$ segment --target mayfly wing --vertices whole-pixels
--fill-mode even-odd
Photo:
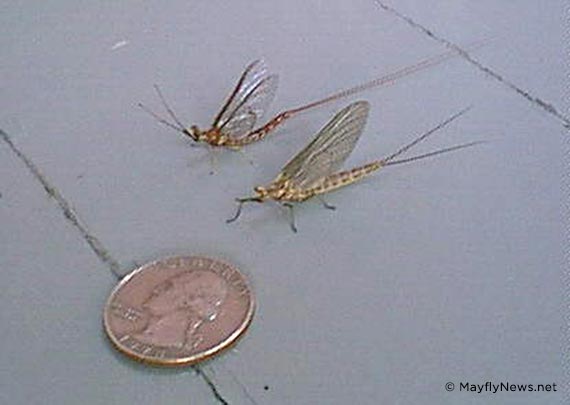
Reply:
[[[236,99],[238,99],[240,94],[246,92],[248,88],[257,83],[264,77],[267,75],[267,67],[264,61],[260,59],[261,60],[256,60],[247,66],[224,105],[214,120],[213,126],[217,126],[224,116],[228,116],[228,109],[232,110],[232,105],[236,103]],[[234,106],[233,110],[235,110]]]
[[[229,118],[219,126],[220,130],[225,134],[234,138],[239,138],[247,134],[252,131],[257,121],[261,118],[274,97],[278,86],[278,75],[270,75],[262,80],[259,84],[250,91],[245,97]]]
[[[228,99],[214,121],[213,126],[219,128],[228,135],[236,137],[242,135],[249,130],[255,125],[256,120],[260,118],[273,98],[277,87],[277,76],[268,74],[268,70],[266,65],[263,60],[256,60],[246,68]]]
[[[292,186],[300,189],[309,188],[340,168],[354,148],[365,126],[370,107],[369,103],[365,101],[359,101],[349,105],[338,113],[324,126],[311,143],[295,156],[289,162],[281,171],[280,176],[291,181]]]

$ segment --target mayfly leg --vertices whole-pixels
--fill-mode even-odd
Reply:
[[[240,216],[242,211],[242,207],[244,202],[239,200],[235,200],[238,201],[238,206],[236,210],[236,212],[232,218],[226,219],[226,223],[231,223],[237,220]]]
[[[262,202],[257,198],[238,198],[235,200],[238,204],[238,207],[234,216],[226,220],[226,223],[231,223],[235,221],[240,217],[242,210],[243,204],[247,203],[248,202]]]
[[[289,213],[290,225],[291,230],[295,233],[298,231],[295,223],[294,206],[292,203],[286,202],[281,204],[283,205],[282,206],[287,208]]]
[[[327,203],[325,199],[320,195],[317,196],[317,197],[323,206],[325,208],[331,210],[336,210],[336,206],[331,205]]]

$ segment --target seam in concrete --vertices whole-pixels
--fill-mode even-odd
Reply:
[[[119,272],[120,267],[117,261],[113,259],[109,252],[95,236],[90,233],[85,225],[81,223],[78,216],[68,202],[54,185],[50,183],[46,177],[34,163],[31,159],[26,156],[14,143],[8,134],[0,129],[0,136],[13,152],[24,164],[43,187],[47,194],[55,200],[65,217],[80,233],[83,238],[102,262],[109,267],[110,270],[116,277],[121,278],[122,276]]]
[[[223,398],[221,394],[210,377],[198,366],[193,366],[193,368],[198,375],[203,379],[210,388],[214,396],[221,404],[225,405],[229,405],[229,402]]]
[[[539,107],[562,122],[565,128],[570,129],[570,119],[559,112],[557,108],[552,104],[547,102],[516,85],[512,82],[506,79],[488,67],[476,60],[464,50],[452,42],[436,34],[432,31],[404,14],[378,0],[373,0],[377,5],[387,12],[406,22],[412,27],[419,30],[431,38],[450,49],[454,50],[465,60],[489,76],[495,79],[508,88],[514,91],[535,106]]]
[[[255,399],[249,392],[247,388],[230,369],[226,369],[226,372],[230,375],[233,380],[242,390],[242,391],[247,399],[254,405],[258,405],[258,404]]]

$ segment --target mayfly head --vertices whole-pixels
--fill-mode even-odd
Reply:
[[[189,129],[185,129],[184,133],[196,142],[202,141],[203,135],[203,131],[200,130],[198,126],[194,125],[192,125]]]
[[[262,203],[270,199],[275,200],[281,200],[285,195],[287,193],[286,184],[279,182],[274,182],[266,186],[258,186],[254,187],[254,195],[250,197],[236,199],[238,206],[236,213],[234,216],[226,221],[228,223],[234,222],[241,214],[243,204],[251,202]]]
[[[269,194],[268,190],[264,187],[262,186],[258,186],[254,187],[254,190],[256,197],[263,201],[264,200],[265,200],[268,198]]]

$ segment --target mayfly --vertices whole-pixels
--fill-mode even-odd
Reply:
[[[268,200],[276,201],[289,209],[291,230],[297,232],[294,219],[293,203],[299,203],[315,197],[319,198],[325,207],[329,209],[336,209],[322,199],[321,195],[356,182],[382,167],[414,161],[436,155],[472,146],[481,142],[473,142],[457,145],[423,154],[397,160],[395,159],[469,110],[467,109],[460,111],[426,132],[387,157],[350,170],[338,171],[354,148],[364,128],[369,112],[369,103],[365,101],[358,101],[348,106],[335,115],[321,130],[308,145],[289,161],[273,181],[266,186],[258,186],[254,188],[255,196],[236,199],[238,206],[236,213],[227,223],[233,222],[240,216],[243,204],[249,202],[263,203]]]
[[[269,73],[266,64],[261,60],[256,60],[247,67],[220,111],[215,118],[210,129],[202,130],[195,125],[186,128],[167,103],[161,91],[157,85],[153,86],[172,122],[160,116],[139,102],[139,107],[151,115],[161,123],[187,136],[197,143],[206,143],[213,147],[225,147],[231,149],[239,149],[244,146],[262,139],[286,120],[300,113],[333,101],[350,96],[374,87],[390,84],[403,77],[439,64],[461,53],[457,50],[452,50],[425,59],[413,65],[400,69],[381,77],[310,103],[280,113],[270,120],[266,124],[254,129],[259,120],[264,114],[275,95],[278,84],[278,75]],[[473,49],[481,45],[482,42],[469,47]]]

